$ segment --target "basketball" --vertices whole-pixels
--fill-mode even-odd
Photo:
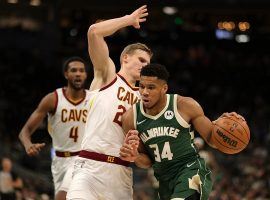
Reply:
[[[244,149],[245,149],[249,142],[250,138],[250,131],[248,126],[246,122],[241,119],[237,119],[234,115],[229,117],[223,117],[217,120],[214,126],[212,131],[212,135],[214,143],[218,150],[219,150],[224,153],[229,154],[234,154],[238,153]]]

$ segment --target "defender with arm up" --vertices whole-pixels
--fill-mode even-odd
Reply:
[[[119,150],[124,140],[124,134],[121,127],[122,123],[122,116],[134,103],[138,102],[139,98],[138,88],[134,85],[139,78],[141,69],[150,62],[152,54],[150,49],[144,44],[139,43],[131,44],[124,48],[120,56],[120,62],[121,66],[120,70],[117,74],[115,66],[109,55],[109,50],[105,40],[106,37],[111,35],[123,27],[132,26],[136,28],[140,28],[140,23],[145,21],[148,14],[146,6],[142,6],[129,15],[104,21],[91,25],[88,32],[89,53],[94,69],[94,78],[90,87],[90,91],[95,91],[95,95],[87,121],[85,130],[85,134],[82,143],[82,150],[76,163],[73,179],[68,194],[68,199],[79,199],[83,200],[96,199],[117,200],[122,199],[129,200],[133,199],[132,176],[132,170],[129,166],[129,162],[123,160],[119,158]]]

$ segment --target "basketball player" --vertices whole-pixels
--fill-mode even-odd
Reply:
[[[0,199],[3,200],[16,200],[16,190],[24,188],[23,187],[23,182],[21,178],[17,176],[17,174],[13,172],[12,166],[13,164],[11,159],[7,157],[3,157],[5,158],[2,158],[2,164],[0,172]]]
[[[119,152],[124,140],[124,134],[121,127],[122,123],[121,117],[126,110],[139,100],[138,88],[135,87],[136,80],[139,79],[141,68],[148,64],[152,55],[151,51],[146,45],[139,43],[132,44],[125,47],[120,57],[121,69],[116,74],[116,68],[113,62],[109,56],[109,50],[104,38],[111,35],[123,27],[132,26],[136,28],[140,28],[140,23],[145,21],[148,14],[146,6],[142,6],[129,15],[104,21],[91,25],[88,32],[89,52],[94,68],[94,78],[89,89],[96,92],[86,125],[85,134],[82,143],[82,150],[75,165],[74,175],[67,196],[68,199],[92,200],[133,200],[132,179],[132,170],[129,166],[129,162],[124,161],[119,158]]]
[[[212,187],[211,177],[210,179],[211,172],[207,167],[204,160],[200,157],[195,148],[193,143],[194,135],[190,130],[191,124],[212,147],[214,147],[211,138],[211,132],[213,124],[205,115],[200,105],[194,99],[174,94],[166,94],[168,87],[167,83],[169,75],[165,67],[158,64],[151,64],[144,67],[141,71],[139,89],[141,96],[141,102],[135,104],[132,108],[127,111],[123,117],[123,127],[125,131],[134,134],[138,131],[140,139],[143,145],[140,149],[145,148],[149,156],[148,162],[144,161],[143,166],[149,167],[151,162],[156,177],[159,182],[159,196],[161,200],[207,200]],[[136,163],[141,167],[142,163],[138,163],[140,156],[127,139],[120,152],[121,158],[131,161],[133,160],[129,159],[133,156]],[[244,120],[241,116],[234,113],[227,114],[228,115],[233,115]]]
[[[48,114],[48,130],[52,138],[53,147],[55,150],[56,155],[53,159],[51,167],[55,190],[55,199],[60,200],[65,199],[68,188],[71,181],[73,167],[75,158],[79,153],[88,111],[89,104],[90,92],[84,89],[84,85],[87,77],[85,61],[78,57],[72,57],[66,61],[63,67],[64,75],[67,80],[67,87],[60,88],[51,93],[50,93],[43,98],[22,129],[19,135],[19,138],[24,146],[26,151],[29,156],[37,155],[41,149],[45,146],[45,143],[32,143],[31,136],[40,125],[46,116]]]

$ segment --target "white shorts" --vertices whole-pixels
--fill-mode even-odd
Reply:
[[[119,200],[133,200],[133,179],[132,168],[110,163],[103,162],[79,157],[75,162],[75,167],[74,169],[72,181],[67,194],[67,199],[70,200]]]
[[[74,165],[76,158],[78,158],[78,156],[66,157],[59,157],[55,156],[52,161],[51,169],[54,183],[55,193],[55,194],[59,191],[66,191],[67,193],[70,184],[71,182]]]

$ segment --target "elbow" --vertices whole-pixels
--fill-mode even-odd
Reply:
[[[19,140],[22,141],[22,131],[21,131],[18,136]]]
[[[23,131],[21,131],[18,136],[19,139],[22,144],[24,144],[24,135]]]
[[[30,136],[30,132],[31,130],[29,129],[31,128],[25,125],[21,130],[18,136],[19,139],[22,143],[24,140],[24,138],[28,136],[29,134]]]
[[[27,127],[28,126],[24,125],[19,134],[18,137],[20,140],[24,137],[23,136],[25,133],[27,129]]]
[[[98,33],[97,29],[98,30],[101,28],[98,28],[103,26],[100,26],[97,24],[101,22],[105,20],[100,19],[98,20],[93,24],[89,26],[91,27],[89,27],[87,35],[89,36],[92,35],[97,35]]]
[[[90,38],[96,35],[97,35],[97,29],[96,24],[92,24],[89,28],[87,34],[88,38]]]

